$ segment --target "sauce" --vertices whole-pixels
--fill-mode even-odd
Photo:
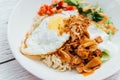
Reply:
[[[94,73],[94,71],[90,71],[92,72],[82,73],[83,76],[88,76]]]

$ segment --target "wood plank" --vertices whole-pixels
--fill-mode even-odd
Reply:
[[[6,63],[1,65],[0,66],[0,80],[39,80],[39,79],[35,77],[28,72],[20,66],[14,58],[12,54],[11,55],[11,51],[8,44],[7,35],[7,30],[8,20],[11,12],[16,4],[19,0],[0,0],[0,63]],[[10,61],[12,62],[9,62]]]
[[[7,33],[8,19],[10,15],[11,11],[12,11],[16,4],[19,0],[0,0],[0,63],[1,63],[10,59],[13,59],[14,58],[12,54],[11,55],[11,51],[9,47],[7,37]]]
[[[6,25],[5,23],[1,25],[0,23],[0,63],[10,59],[13,59],[14,58],[12,54],[11,55],[11,51],[8,44],[7,35],[7,24]]]
[[[10,15],[13,9],[16,5],[17,2],[21,0],[0,0],[0,24],[3,23],[7,23]]]
[[[0,65],[0,80],[41,80],[37,78],[32,75],[20,66],[16,60],[9,62],[5,64]]]

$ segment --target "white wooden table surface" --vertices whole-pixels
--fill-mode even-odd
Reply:
[[[21,67],[12,54],[12,53],[9,47],[7,39],[7,31],[8,19],[11,13],[11,12],[19,0],[0,0],[0,80],[41,80],[37,78],[31,74]],[[117,72],[117,73],[113,75],[106,79],[104,80],[120,80],[120,71]]]

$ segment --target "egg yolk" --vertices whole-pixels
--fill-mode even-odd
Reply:
[[[56,16],[54,17],[49,21],[48,25],[48,29],[52,30],[56,32],[57,32],[58,35],[62,35],[62,34],[64,31],[63,27],[64,29],[64,17],[60,16]]]

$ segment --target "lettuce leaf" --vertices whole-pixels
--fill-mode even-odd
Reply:
[[[108,61],[110,58],[109,51],[106,49],[105,48],[102,52],[102,54],[101,61],[104,62]]]
[[[81,0],[63,0],[67,3],[69,4],[67,5],[77,6],[78,5],[80,1],[83,1]]]

